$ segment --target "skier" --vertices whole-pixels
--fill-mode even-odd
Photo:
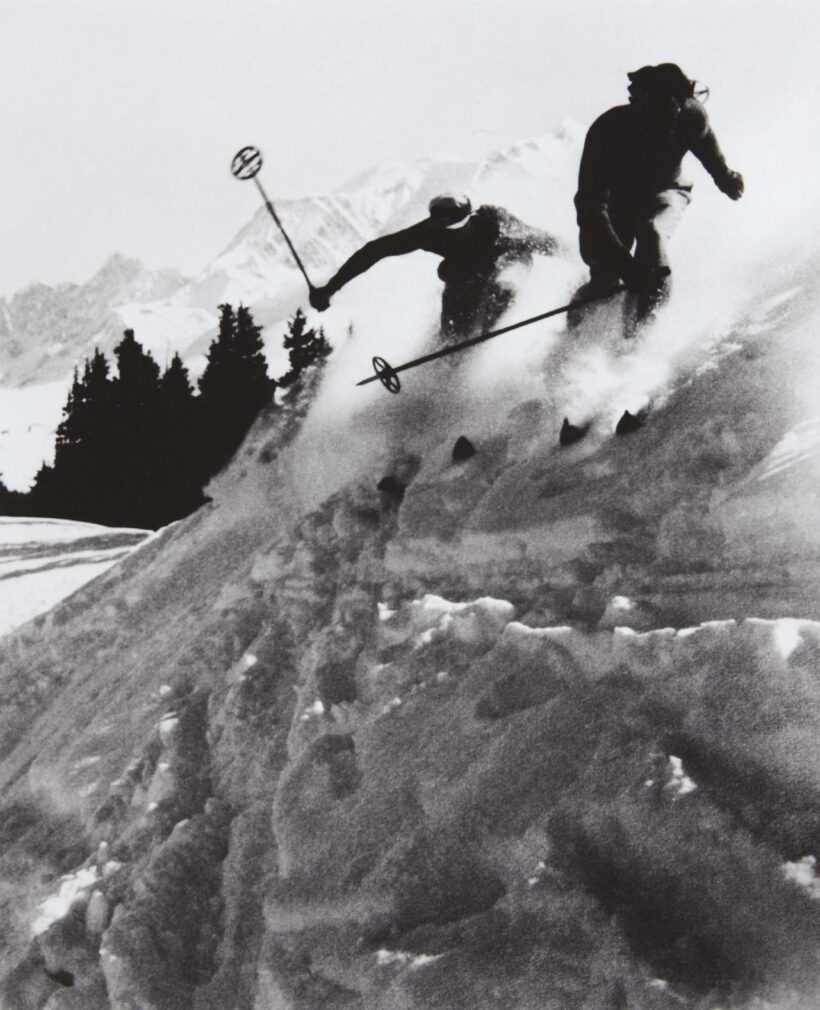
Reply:
[[[553,254],[558,250],[558,242],[548,233],[528,226],[501,207],[482,205],[474,212],[468,197],[445,194],[433,198],[429,204],[429,217],[403,230],[377,238],[367,243],[347,260],[325,286],[311,289],[310,304],[319,311],[326,310],[332,296],[346,284],[384,258],[424,250],[442,257],[437,273],[444,282],[441,311],[441,332],[447,339],[491,329],[510,304],[514,295],[512,287],[501,278],[504,267],[516,262],[530,262],[532,253]]]
[[[629,104],[615,107],[602,114],[588,130],[581,161],[576,204],[581,256],[590,268],[590,281],[576,293],[576,298],[603,293],[623,280],[631,293],[627,296],[625,336],[631,336],[668,296],[670,271],[664,246],[690,200],[692,185],[680,179],[682,157],[690,150],[709,172],[719,189],[733,200],[738,200],[745,190],[742,175],[728,168],[701,103],[694,97],[695,85],[676,64],[666,63],[629,72]]]

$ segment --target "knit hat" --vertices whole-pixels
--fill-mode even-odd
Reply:
[[[430,217],[433,222],[443,227],[455,225],[470,215],[472,210],[471,202],[466,195],[443,194],[433,198],[428,205]]]
[[[646,66],[627,74],[631,83],[629,88],[630,94],[665,93],[680,101],[684,101],[693,96],[695,83],[686,76],[678,65],[673,63],[664,63],[653,66]]]

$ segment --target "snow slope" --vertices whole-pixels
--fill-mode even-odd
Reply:
[[[72,381],[68,376],[65,380],[0,390],[0,474],[7,487],[18,490],[26,489],[43,461],[53,457],[54,436],[62,416],[62,410]]]
[[[50,519],[0,517],[0,636],[50,609],[63,599],[123,558],[148,535],[145,531],[115,529],[92,524]]]
[[[692,257],[685,231],[675,247],[676,296],[651,330],[627,345],[617,336],[617,303],[595,313],[573,338],[556,319],[406,375],[401,395],[354,385],[376,349],[397,362],[433,345],[438,290],[428,259],[386,263],[346,291],[324,318],[336,351],[323,369],[263,414],[197,514],[162,532],[42,617],[0,639],[0,1001],[17,1008],[307,1010],[624,1010],[799,1010],[820,1005],[820,919],[815,868],[820,846],[820,690],[820,559],[815,337],[820,316],[816,250],[805,248],[764,273],[730,268],[720,242]],[[520,274],[514,315],[565,296],[579,278],[567,257]],[[650,422],[628,438],[611,435],[619,411],[651,403]],[[594,423],[583,443],[561,450],[556,433],[564,414]],[[462,434],[478,449],[468,461],[454,462],[451,448]],[[693,205],[688,234],[704,226]]]

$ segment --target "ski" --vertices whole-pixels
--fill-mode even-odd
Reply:
[[[635,414],[625,409],[614,429],[614,434],[620,436],[630,435],[638,431],[643,427],[649,412],[649,407],[640,408]],[[575,444],[583,439],[590,431],[594,423],[594,418],[581,425],[574,425],[565,416],[560,430],[558,439],[560,447],[567,447]]]

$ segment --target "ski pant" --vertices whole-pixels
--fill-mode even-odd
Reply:
[[[611,197],[608,208],[610,223],[622,245],[629,251],[634,246],[634,260],[641,266],[654,269],[669,267],[666,245],[677,227],[686,208],[691,200],[690,187],[682,186],[640,196],[630,194]],[[580,233],[580,249],[582,257],[590,268],[590,281],[576,292],[575,299],[594,296],[616,286],[620,278],[610,250],[593,230],[582,227]],[[637,330],[669,296],[671,285],[668,279],[651,290],[627,293],[625,308],[625,336],[633,336]]]
[[[441,333],[447,340],[464,339],[491,330],[512,302],[515,293],[511,286],[500,281],[495,274],[481,274],[460,280],[446,281],[442,295],[441,316]]]

